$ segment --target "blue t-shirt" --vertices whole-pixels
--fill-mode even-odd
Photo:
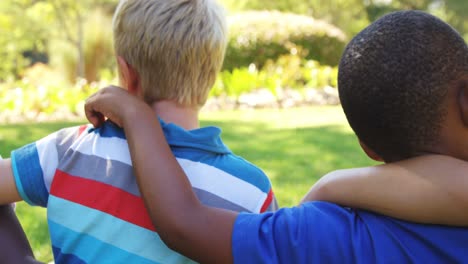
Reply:
[[[320,202],[309,202],[298,207],[282,209],[275,213],[267,213],[259,215],[243,213],[239,215],[235,223],[233,232],[232,249],[235,263],[376,263],[468,263],[468,228],[462,228],[433,225],[427,225],[411,223],[364,211],[341,207],[332,203]]]

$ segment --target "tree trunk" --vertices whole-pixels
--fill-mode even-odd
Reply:
[[[80,14],[77,14],[77,41],[76,41],[78,53],[77,74],[78,78],[85,78],[85,55],[83,42],[84,42],[83,22]]]

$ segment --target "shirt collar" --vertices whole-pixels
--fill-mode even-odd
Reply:
[[[192,130],[186,130],[183,128],[172,123],[167,123],[160,118],[159,119],[160,123],[166,137],[166,139],[171,147],[180,147],[197,149],[216,153],[221,154],[228,154],[232,153],[226,145],[222,141],[220,136],[221,134],[221,129],[217,127],[211,126],[204,127]]]

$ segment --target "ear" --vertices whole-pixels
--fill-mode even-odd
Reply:
[[[119,56],[118,55],[117,60],[117,61],[119,69],[121,76],[121,85],[128,90],[128,92],[134,95],[138,95],[141,89],[140,84],[140,80],[139,76],[137,72],[123,57]]]
[[[465,78],[460,80],[456,83],[458,91],[457,96],[457,102],[458,108],[460,112],[461,119],[465,127],[468,127],[468,79]]]
[[[360,139],[359,142],[361,147],[364,151],[368,157],[376,161],[383,162],[385,161],[376,153],[371,149],[366,146]]]

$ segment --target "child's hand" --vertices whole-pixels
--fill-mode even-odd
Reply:
[[[123,127],[125,122],[132,118],[135,118],[139,112],[144,111],[148,106],[143,101],[127,92],[126,90],[115,86],[109,86],[98,91],[87,99],[85,105],[85,113],[88,120],[96,127],[102,125],[106,117],[119,126]]]

